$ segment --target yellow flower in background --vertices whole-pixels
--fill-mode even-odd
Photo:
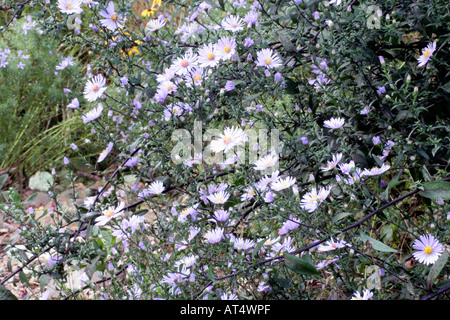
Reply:
[[[146,9],[141,12],[142,19],[143,18],[149,17],[151,16],[157,11],[159,10],[156,8],[149,8],[151,9]]]
[[[140,54],[140,51],[139,51],[137,46],[133,46],[131,49],[127,50],[128,55],[131,56],[133,54]],[[139,45],[143,42],[139,40],[135,40],[134,43],[137,43],[135,44]],[[125,56],[127,55],[123,54],[124,57],[127,57]]]
[[[155,7],[157,6],[161,6],[161,0],[153,0],[152,2],[152,6],[150,9],[146,9],[141,12],[142,19],[143,18],[149,17],[155,14],[158,10],[159,9]]]

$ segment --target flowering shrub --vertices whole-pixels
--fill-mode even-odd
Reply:
[[[119,165],[98,194],[77,203],[75,212],[65,212],[57,207],[51,214],[57,222],[37,235],[39,222],[27,216],[14,190],[9,190],[11,202],[2,206],[7,216],[25,223],[21,234],[31,255],[23,259],[27,267],[42,254],[49,255],[49,264],[33,268],[32,275],[40,280],[43,298],[146,299],[412,299],[436,297],[448,290],[448,220],[450,189],[447,174],[449,154],[448,97],[448,40],[445,1],[436,0],[429,3],[402,1],[270,1],[120,1],[42,0],[34,2],[35,15],[45,33],[57,36],[65,45],[81,44],[89,60],[83,87],[68,107],[73,108],[105,148],[96,161],[87,164],[97,171],[103,161],[118,161]],[[70,286],[67,279],[73,270],[79,271],[78,286]],[[124,184],[124,174],[134,173],[137,181],[131,186]],[[13,243],[5,249],[18,253]],[[19,272],[12,272],[3,283]]]

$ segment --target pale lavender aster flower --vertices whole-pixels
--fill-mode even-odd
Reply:
[[[228,31],[235,32],[240,31],[244,29],[244,23],[241,18],[237,16],[231,15],[222,20],[221,25],[223,29]]]
[[[258,21],[259,13],[255,11],[250,11],[248,12],[247,12],[244,18],[244,20],[247,24],[247,27],[250,28],[253,26],[257,26],[258,25]]]
[[[85,123],[85,124],[98,118],[103,110],[103,108],[102,104],[99,103],[97,107],[90,110],[87,114],[82,116],[83,123]]]
[[[234,38],[226,37],[222,37],[218,42],[216,45],[217,53],[218,57],[222,60],[226,60],[231,59],[236,52],[236,42]]]
[[[428,44],[427,47],[422,50],[422,55],[417,59],[419,63],[418,66],[421,67],[427,64],[427,63],[433,54],[436,49],[436,41],[433,42]]]
[[[376,92],[378,92],[376,93],[380,95],[386,93],[386,90],[384,86],[381,86],[380,88],[379,86]]]
[[[231,91],[235,89],[235,86],[233,81],[227,81],[225,87],[223,88],[227,91]]]
[[[368,299],[372,298],[373,294],[369,289],[365,289],[362,294],[358,291],[354,293],[354,294],[351,298],[351,300],[370,300]]]
[[[275,68],[282,66],[282,62],[281,60],[275,52],[271,49],[266,48],[261,50],[257,53],[257,58],[256,65],[270,69]]]
[[[101,97],[106,90],[107,88],[105,87],[106,83],[106,80],[102,74],[98,74],[92,79],[87,82],[84,91],[84,97],[90,102],[92,102]]]
[[[75,109],[79,107],[79,102],[77,98],[75,98],[69,103],[71,104],[67,105],[68,108]]]
[[[124,27],[123,16],[119,14],[116,13],[114,4],[111,0],[106,8],[106,12],[105,10],[102,10],[98,13],[105,19],[100,19],[100,23],[109,30],[114,31],[118,28],[120,28],[120,29]]]
[[[224,233],[224,229],[218,227],[218,228],[208,231],[204,236],[207,241],[212,244],[217,243],[223,239]]]
[[[245,48],[246,46],[247,48],[252,46],[254,44],[254,40],[248,37],[244,39],[245,43],[244,41]]]
[[[433,264],[438,260],[439,256],[443,253],[444,249],[442,244],[432,235],[421,235],[420,238],[415,240],[412,247],[416,250],[413,254],[414,258],[420,262],[426,265]]]

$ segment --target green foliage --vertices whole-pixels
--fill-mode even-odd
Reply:
[[[72,66],[67,69],[58,71],[54,68],[61,63],[63,57],[58,51],[58,44],[56,39],[38,34],[35,30],[29,30],[25,37],[20,26],[26,23],[26,19],[16,21],[15,29],[9,29],[3,33],[0,42],[0,48],[11,51],[6,60],[8,64],[4,68],[0,68],[0,124],[2,128],[0,136],[0,168],[8,169],[13,167],[17,170],[29,176],[38,171],[60,166],[61,155],[70,151],[70,142],[79,143],[85,138],[81,136],[81,121],[67,106],[73,94],[64,93],[63,89],[80,90],[79,77],[81,69],[79,65]],[[23,63],[23,69],[17,66]]]

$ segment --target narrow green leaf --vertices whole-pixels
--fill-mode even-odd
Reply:
[[[292,255],[286,254],[284,255],[285,259],[285,264],[288,268],[297,273],[301,274],[305,274],[317,276],[321,276],[320,272],[318,271],[317,270],[315,266],[308,261],[306,261],[311,259],[305,259],[307,258],[302,259]]]
[[[398,253],[398,251],[377,240],[369,236],[368,236],[361,232],[360,235],[362,241],[364,242],[369,241],[372,245],[373,249],[383,252],[389,252]]]
[[[438,199],[446,200],[450,200],[450,182],[444,181],[436,181],[432,182],[426,183],[423,186],[424,190],[419,192],[420,195],[427,198],[431,199],[435,201]]]
[[[267,239],[264,239],[257,243],[257,244],[254,249],[252,253],[252,258],[254,258],[258,253],[264,244],[265,244],[266,240]]]
[[[350,215],[352,215],[352,213],[350,212],[342,212],[335,216],[332,220],[332,224],[333,224],[342,219]]]
[[[133,213],[133,215],[141,216],[145,215],[148,211],[147,209],[143,209],[139,210]]]
[[[27,200],[25,200],[24,204],[30,203],[32,201],[37,197],[38,193],[34,193],[34,194],[30,196]]]
[[[19,299],[6,288],[4,286],[0,285],[0,300],[17,300]]]
[[[0,176],[0,191],[3,188],[6,183],[8,178],[8,174],[4,174]]]
[[[208,270],[207,274],[209,279],[213,281],[215,281],[215,277],[214,275],[211,267],[209,267]]]
[[[49,283],[50,279],[50,277],[49,276],[44,274],[45,275],[41,275],[39,279],[40,289],[42,291],[43,291],[45,286]]]
[[[444,252],[439,258],[433,265],[431,268],[427,278],[427,286],[430,291],[435,280],[447,263],[449,258],[447,252]]]
[[[25,284],[29,286],[28,278],[24,272],[22,270],[19,274],[19,278],[22,284]]]

